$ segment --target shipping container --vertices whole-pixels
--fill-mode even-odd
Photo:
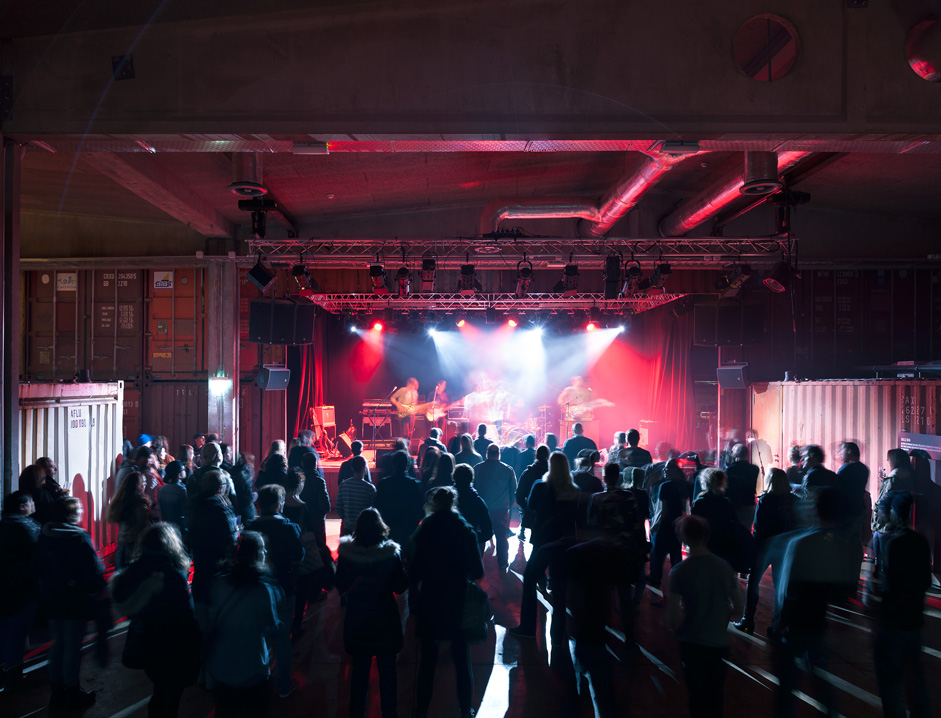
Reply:
[[[152,436],[161,435],[168,437],[171,455],[182,444],[192,444],[193,434],[215,432],[216,428],[208,426],[208,411],[209,403],[208,380],[187,382],[145,382],[141,390],[140,401],[140,432],[144,432]]]
[[[145,363],[152,379],[193,379],[206,376],[205,332],[204,273],[203,268],[171,269],[147,272],[147,347],[145,355]]]
[[[122,408],[124,397],[123,382],[107,383],[23,383],[19,389],[20,421],[19,463],[22,469],[44,456],[52,458],[59,466],[59,483],[83,502],[85,510],[84,527],[91,535],[96,546],[100,549],[115,541],[115,529],[104,521],[107,506],[115,491],[115,476],[122,460]]]
[[[92,294],[92,341],[90,367],[93,379],[111,378],[129,380],[140,379],[142,363],[143,315],[143,279],[145,272],[141,269],[107,269],[93,271]]]
[[[770,445],[778,466],[785,466],[787,450],[791,445],[817,444],[825,451],[827,467],[835,470],[839,465],[838,449],[842,441],[853,441],[860,446],[862,462],[868,465],[871,471],[869,491],[875,495],[878,491],[878,468],[886,466],[886,453],[890,449],[899,447],[899,431],[939,436],[939,410],[941,406],[941,381],[927,380],[860,380],[854,381],[777,382],[752,385],[750,407],[751,425]]]
[[[32,379],[46,380],[71,379],[82,366],[85,334],[83,327],[83,293],[85,289],[85,273],[77,271],[49,271],[28,272],[26,283],[28,294],[26,321],[27,327],[26,376]]]

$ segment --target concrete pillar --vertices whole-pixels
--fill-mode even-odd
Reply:
[[[21,331],[20,261],[20,196],[22,148],[12,141],[0,136],[2,142],[0,178],[0,266],[2,270],[0,300],[2,304],[2,321],[0,345],[0,363],[2,370],[0,385],[0,456],[2,456],[3,492],[4,497],[17,487],[19,468],[19,414],[18,405]]]
[[[206,288],[207,308],[206,336],[207,340],[207,357],[210,379],[208,417],[209,431],[219,434],[221,441],[230,445],[236,453],[239,448],[239,429],[238,425],[239,409],[239,287],[237,266],[232,262],[211,262],[207,270]]]

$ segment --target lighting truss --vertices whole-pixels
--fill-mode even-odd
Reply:
[[[763,268],[772,268],[787,249],[787,239],[782,237],[734,238],[717,237],[697,238],[641,239],[547,238],[484,239],[460,237],[443,239],[351,239],[250,239],[247,243],[251,255],[263,254],[271,261],[289,261],[303,250],[309,258],[316,258],[318,268],[361,268],[375,262],[377,255],[403,252],[403,261],[419,262],[428,252],[435,256],[437,269],[458,269],[469,260],[479,269],[501,269],[525,259],[538,268],[561,269],[571,261],[583,269],[602,269],[610,252],[619,252],[626,256],[633,254],[638,261],[660,264],[667,260],[673,269],[718,268],[735,261]]]
[[[517,299],[514,293],[480,294],[469,296],[458,293],[438,294],[420,294],[414,293],[405,298],[364,294],[316,294],[309,299],[330,313],[376,313],[384,310],[405,312],[416,311],[434,311],[439,314],[451,312],[458,313],[484,312],[491,308],[499,312],[511,312],[515,315],[531,312],[548,312],[559,313],[574,310],[589,310],[593,305],[607,313],[620,313],[637,314],[681,298],[686,294],[658,294],[607,300],[602,293],[580,294],[575,297],[565,297],[560,293],[529,294],[526,298]]]

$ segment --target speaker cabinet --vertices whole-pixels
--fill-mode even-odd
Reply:
[[[319,406],[315,408],[317,419],[322,427],[336,427],[335,416],[335,406]]]
[[[256,343],[290,345],[310,344],[313,340],[316,311],[316,305],[298,303],[291,300],[279,299],[277,300],[254,300],[250,303],[249,316],[249,340]]]
[[[748,383],[747,368],[747,363],[728,365],[717,367],[716,373],[719,387],[723,389],[740,388],[746,388]]]
[[[264,366],[256,377],[255,382],[257,386],[266,391],[273,391],[286,390],[289,383],[291,374],[290,369],[283,367]]]
[[[764,332],[764,305],[757,303],[745,303],[733,301],[697,304],[694,308],[693,344],[697,346],[717,347],[761,343]]]

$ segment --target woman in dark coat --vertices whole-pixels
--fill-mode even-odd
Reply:
[[[145,494],[145,477],[139,472],[135,471],[126,475],[117,490],[108,507],[107,518],[109,522],[117,524],[119,528],[115,558],[115,568],[119,570],[126,567],[130,562],[140,536],[150,523],[150,501]]]
[[[743,561],[744,545],[744,528],[738,520],[734,507],[725,494],[727,477],[724,471],[714,468],[709,468],[701,472],[699,479],[705,491],[693,503],[691,513],[705,519],[709,526],[709,535],[707,545],[709,551],[724,559],[737,571],[748,570]],[[735,526],[742,527],[740,534]]]
[[[142,668],[155,686],[148,706],[148,717],[177,717],[181,697],[185,687],[194,683],[198,672],[201,642],[187,579],[190,562],[184,551],[177,530],[169,524],[159,524],[147,528],[140,537],[140,555],[123,571],[116,574],[112,582],[112,594],[119,611],[131,619],[126,656],[134,667]]]
[[[483,554],[483,545],[492,538],[494,531],[493,525],[489,510],[486,504],[473,486],[474,473],[472,468],[465,464],[459,464],[455,469],[453,475],[454,485],[457,492],[459,512],[472,527],[477,535],[478,543]]]
[[[376,509],[368,507],[358,517],[353,535],[341,538],[338,550],[336,586],[346,599],[346,611],[344,623],[344,646],[353,657],[350,693],[350,718],[363,718],[366,713],[366,701],[372,657],[375,656],[380,680],[380,698],[383,718],[397,718],[397,696],[396,657],[403,645],[401,620],[394,594],[402,594],[408,587],[408,578],[405,573],[398,544],[388,539],[389,530]]]
[[[410,580],[419,589],[416,603],[417,631],[421,646],[415,717],[426,717],[431,698],[440,640],[450,640],[456,675],[458,697],[462,718],[473,716],[471,705],[473,679],[469,645],[462,633],[461,628],[467,580],[483,578],[484,571],[475,531],[456,511],[456,493],[453,488],[441,487],[432,492],[426,510],[427,514],[412,537],[413,557],[409,564]]]
[[[796,508],[797,498],[791,491],[791,486],[786,472],[778,468],[773,468],[768,471],[766,478],[766,489],[758,500],[754,523],[754,536],[758,551],[758,557],[748,577],[746,604],[741,620],[733,625],[737,628],[748,633],[754,632],[754,619],[759,598],[759,584],[766,569],[771,565],[773,579],[776,587],[778,580],[778,567],[783,557],[786,544],[771,540],[796,528]]]
[[[57,500],[53,508],[52,519],[43,526],[36,547],[36,566],[40,589],[40,606],[49,620],[49,627],[53,642],[49,654],[49,675],[52,686],[49,710],[83,710],[95,703],[95,692],[82,691],[79,684],[82,640],[89,620],[98,616],[105,589],[104,568],[92,544],[89,536],[81,527],[84,510],[79,498],[64,497]]]

